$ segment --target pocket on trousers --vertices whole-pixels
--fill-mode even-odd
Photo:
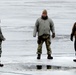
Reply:
[[[50,40],[47,40],[47,45],[50,45],[51,44]]]

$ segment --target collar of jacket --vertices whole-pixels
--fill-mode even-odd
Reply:
[[[48,19],[48,16],[44,17],[45,16],[41,16],[41,19],[46,20]]]

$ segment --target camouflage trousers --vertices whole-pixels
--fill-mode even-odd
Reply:
[[[0,58],[1,56],[2,50],[1,46],[2,42],[0,39]]]
[[[50,35],[43,35],[38,37],[38,42],[37,40],[38,43],[37,54],[42,54],[42,46],[45,41],[47,52],[47,54],[51,54],[52,52],[50,46],[51,42],[50,41]]]

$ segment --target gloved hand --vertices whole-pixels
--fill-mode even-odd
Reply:
[[[5,39],[4,37],[3,41],[7,40]]]
[[[55,33],[52,33],[52,38],[55,38]]]
[[[70,40],[73,41],[73,34],[70,35]]]

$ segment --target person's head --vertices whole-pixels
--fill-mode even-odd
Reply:
[[[45,10],[42,11],[42,15],[41,18],[45,20],[48,19],[47,12],[46,8]]]
[[[45,8],[42,12],[42,16],[46,17],[47,15],[47,10]]]
[[[76,23],[75,21],[74,26],[76,29]]]

